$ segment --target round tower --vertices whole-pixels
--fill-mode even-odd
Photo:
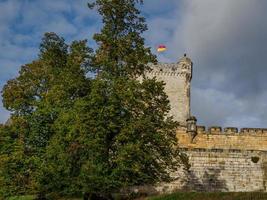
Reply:
[[[173,116],[174,120],[178,121],[181,126],[186,126],[187,124],[186,120],[190,117],[190,84],[192,76],[192,68],[193,64],[190,58],[188,58],[185,53],[184,56],[176,63],[160,63],[156,65],[151,66],[152,71],[145,73],[149,77],[156,77],[160,81],[165,82],[165,91],[168,96],[170,103],[171,109],[169,115]]]

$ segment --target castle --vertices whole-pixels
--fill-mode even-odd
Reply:
[[[189,160],[190,168],[186,170],[181,168],[173,176],[178,178],[170,183],[160,184],[154,189],[160,192],[165,192],[177,190],[212,191],[227,191],[231,192],[246,191],[267,191],[267,129],[247,128],[238,129],[234,127],[227,127],[223,129],[220,127],[210,127],[207,129],[203,126],[196,125],[196,118],[190,115],[190,83],[192,78],[193,68],[193,62],[185,55],[177,63],[169,64],[160,64],[151,66],[152,70],[146,74],[149,77],[156,77],[158,80],[166,82],[165,91],[169,97],[171,108],[170,114],[180,125],[177,130],[176,134],[181,152],[187,154]]]

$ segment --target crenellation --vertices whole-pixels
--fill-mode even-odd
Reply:
[[[201,134],[218,135],[229,135],[227,136],[234,135],[240,135],[238,136],[246,135],[250,135],[254,137],[261,137],[266,136],[267,138],[267,129],[263,128],[241,128],[239,132],[239,129],[236,127],[227,127],[223,128],[219,126],[212,126],[208,128],[208,130],[205,129],[205,126],[200,126],[198,125],[196,130],[197,134]]]
[[[224,130],[225,133],[230,133],[228,134],[234,133],[238,133],[238,128],[234,127],[225,127]]]
[[[153,78],[153,76],[157,77],[157,78],[161,76],[161,77],[165,77],[163,76],[167,77],[174,76],[183,77],[187,77],[188,73],[184,72],[177,72],[161,71],[152,71],[150,72],[146,72],[147,77],[148,76],[152,76]]]
[[[208,128],[208,132],[212,134],[213,133],[221,133],[222,132],[222,128],[219,126],[213,126]]]
[[[241,128],[240,133],[251,134],[266,134],[267,133],[267,129],[265,128]]]
[[[205,133],[205,126],[197,126],[197,133]]]

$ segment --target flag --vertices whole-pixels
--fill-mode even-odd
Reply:
[[[158,52],[162,52],[166,50],[166,46],[164,45],[159,45],[157,49]]]

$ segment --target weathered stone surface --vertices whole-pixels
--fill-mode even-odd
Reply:
[[[198,131],[196,136],[194,139],[194,143],[191,143],[191,137],[185,130],[181,128],[177,130],[177,138],[179,142],[179,146],[182,148],[202,148],[211,149],[215,148],[226,149],[252,150],[263,151],[267,151],[267,133],[262,133],[260,129],[256,132],[250,133],[252,132],[244,132],[236,133],[236,131],[231,132],[228,130],[227,132],[217,131],[212,132],[206,131],[206,132],[201,129],[197,129]]]
[[[266,191],[266,185],[267,177],[266,179],[267,165],[267,152],[255,151],[243,151],[235,152],[219,149],[193,149],[185,151],[189,157],[189,162],[191,166],[188,171],[180,169],[177,173],[177,180],[170,183],[162,183],[155,187],[159,193],[166,193],[179,190],[194,191],[218,191],[233,192],[256,191]],[[253,162],[252,157],[259,158],[255,160],[258,162]]]
[[[165,82],[165,91],[169,98],[170,103],[171,107],[170,115],[174,116],[174,120],[178,121],[181,125],[186,126],[186,121],[190,116],[190,83],[192,76],[192,68],[193,64],[188,57],[184,56],[184,57],[180,59],[178,63],[170,63],[172,64],[163,63],[156,65],[151,65],[151,71],[146,73],[147,77],[156,77],[157,80]]]

